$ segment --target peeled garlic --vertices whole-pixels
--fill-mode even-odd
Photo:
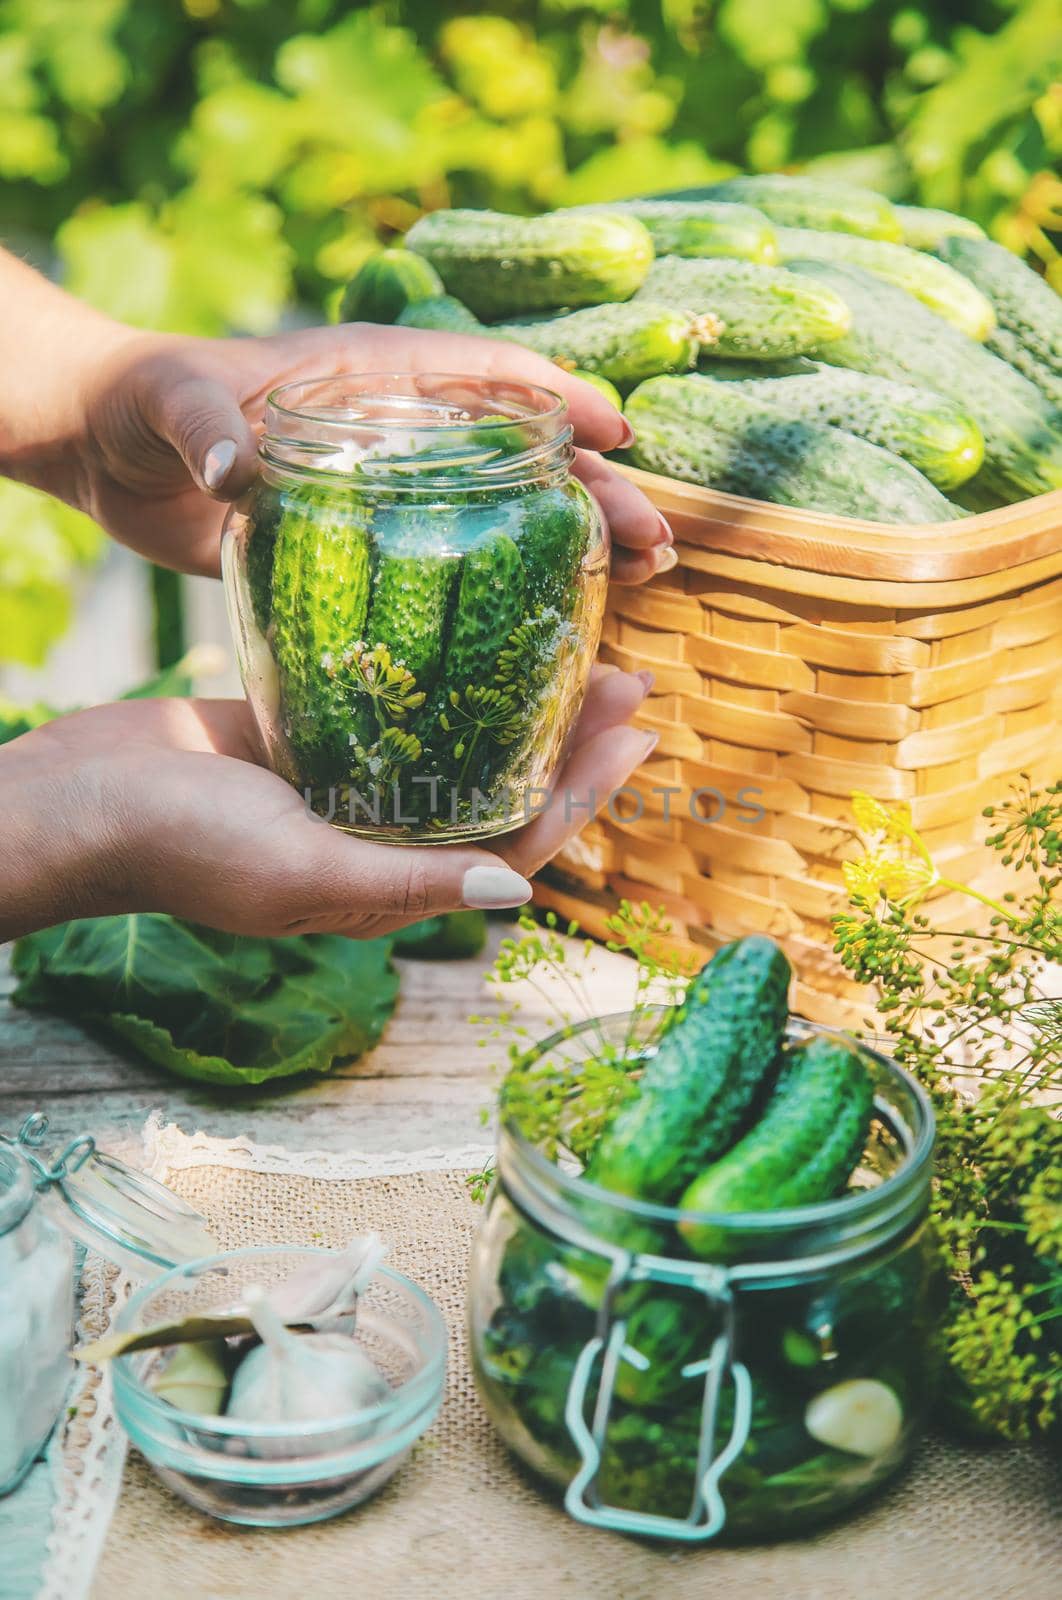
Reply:
[[[284,1325],[261,1288],[251,1288],[244,1297],[247,1310],[262,1341],[243,1358],[233,1378],[226,1415],[245,1422],[277,1425],[327,1422],[380,1404],[392,1394],[391,1388],[368,1357],[348,1335],[332,1333],[291,1333]],[[254,1441],[255,1454],[285,1455],[301,1453],[298,1439],[287,1441]],[[371,1419],[343,1431],[344,1443],[369,1436],[376,1424]]]
[[[810,1435],[823,1444],[869,1458],[884,1454],[899,1438],[903,1424],[902,1407],[894,1391],[879,1380],[863,1378],[842,1382],[815,1396],[805,1410],[805,1427]]]
[[[176,1346],[166,1365],[151,1382],[151,1391],[180,1410],[203,1416],[215,1416],[221,1413],[230,1378],[225,1364],[225,1347],[223,1341],[215,1340]]]

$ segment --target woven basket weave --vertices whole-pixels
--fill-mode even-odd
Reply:
[[[622,896],[663,904],[674,924],[675,944],[703,961],[720,942],[751,932],[771,934],[785,947],[798,973],[797,1009],[814,1020],[852,1024],[866,1015],[866,998],[833,957],[830,917],[845,906],[840,863],[857,852],[850,796],[858,788],[885,802],[905,800],[942,870],[989,893],[1005,885],[1007,870],[984,844],[983,806],[1005,798],[1010,782],[1024,771],[1037,784],[1057,777],[1062,753],[1062,490],[954,524],[902,528],[785,509],[625,469],[673,524],[678,567],[643,589],[613,589],[603,637],[601,660],[656,674],[640,720],[660,735],[655,751],[607,813],[589,825],[543,877],[535,898],[598,935]],[[972,901],[961,896],[961,926],[972,926]]]

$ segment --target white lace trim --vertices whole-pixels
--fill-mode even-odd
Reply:
[[[168,1172],[204,1166],[216,1166],[267,1173],[286,1173],[302,1177],[319,1177],[335,1181],[369,1177],[379,1177],[430,1170],[474,1169],[483,1165],[494,1153],[494,1144],[472,1144],[451,1148],[428,1147],[413,1151],[364,1152],[355,1150],[333,1151],[320,1150],[292,1151],[280,1146],[258,1145],[246,1137],[218,1138],[199,1131],[188,1135],[172,1124],[163,1124],[161,1112],[153,1111],[145,1124],[143,1165],[148,1174],[164,1182]]]
[[[35,1600],[87,1600],[119,1494],[127,1440],[115,1419],[109,1377],[90,1367],[77,1380],[69,1404],[78,1412],[67,1427],[84,1429],[82,1442],[56,1450],[56,1503],[41,1585]],[[494,1145],[466,1145],[449,1149],[433,1147],[410,1152],[290,1151],[278,1146],[257,1145],[248,1138],[215,1138],[200,1130],[190,1135],[163,1121],[162,1112],[153,1111],[144,1127],[142,1153],[113,1150],[162,1182],[172,1172],[204,1165],[337,1181],[426,1171],[480,1168],[494,1155]],[[108,1306],[122,1303],[132,1288],[125,1273],[112,1280],[103,1259],[90,1252],[82,1272],[82,1311],[77,1330],[79,1341],[98,1332],[102,1312],[111,1321]]]

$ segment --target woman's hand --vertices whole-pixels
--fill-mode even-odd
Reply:
[[[57,719],[0,748],[0,790],[6,827],[0,941],[67,919],[133,911],[162,911],[231,932],[262,936],[322,932],[370,938],[434,914],[469,906],[516,906],[531,897],[530,876],[555,854],[647,756],[656,737],[624,725],[646,695],[649,677],[596,668],[566,766],[555,783],[549,806],[525,826],[489,846],[402,847],[367,842],[348,836],[307,812],[302,795],[263,767],[249,707],[242,701],[143,699],[107,705]]]
[[[87,509],[115,537],[159,563],[185,571],[216,574],[224,501],[235,499],[253,481],[258,436],[268,392],[288,381],[356,372],[450,371],[523,380],[553,389],[567,399],[578,445],[575,471],[598,500],[610,526],[614,551],[613,578],[622,583],[639,583],[674,564],[671,530],[645,497],[603,461],[598,452],[623,446],[632,436],[626,421],[597,391],[536,354],[496,339],[351,323],[268,338],[219,340],[147,335],[123,339],[111,358],[86,376],[80,401],[85,423],[78,456]]]

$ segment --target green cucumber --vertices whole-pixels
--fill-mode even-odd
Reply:
[[[703,341],[701,357],[708,362],[718,357],[770,360],[803,354],[844,335],[851,318],[844,301],[834,292],[808,294],[806,283],[789,271],[748,262],[665,257],[654,264],[634,300],[667,304],[713,320],[712,337]]]
[[[619,391],[611,381],[598,373],[585,370],[577,366],[568,370],[571,376],[589,384],[618,410],[622,410],[622,397]]]
[[[254,486],[247,522],[246,568],[247,580],[255,621],[263,635],[268,629],[272,613],[273,566],[277,533],[284,513],[285,499],[283,492],[261,479]]]
[[[398,325],[438,331],[466,333],[486,333],[488,328],[459,300],[453,296],[441,294],[437,296],[413,302],[406,306],[396,319]]]
[[[748,204],[762,210],[775,224],[857,234],[867,238],[897,241],[902,237],[901,225],[891,204],[886,198],[867,189],[819,178],[776,174],[762,174],[732,178],[707,188],[702,193],[711,198]]]
[[[575,307],[628,299],[644,279],[654,255],[651,235],[635,217],[609,211],[576,217],[551,214],[531,218],[475,210],[438,211],[422,217],[406,235],[406,246],[431,261],[449,293],[458,297],[479,316],[499,318],[537,309]]]
[[[773,226],[765,214],[752,206],[735,202],[704,200],[633,200],[573,208],[557,214],[572,215],[609,211],[632,215],[649,230],[657,257],[672,255],[691,257],[731,257],[772,264],[778,260]]]
[[[377,555],[371,601],[365,626],[365,640],[370,648],[385,644],[395,665],[404,665],[415,677],[417,691],[426,692],[435,682],[441,669],[448,603],[460,565],[455,553],[447,547],[447,530],[452,519],[442,509],[422,511],[425,527],[412,527],[413,512],[406,510],[399,514],[399,536],[389,540],[386,531],[387,516],[377,531]]]
[[[742,384],[713,382],[697,375],[689,378],[659,377],[640,386],[628,400],[624,411],[637,435],[629,453],[634,464],[657,473],[731,493],[805,509],[887,523],[923,523],[955,520],[959,512],[924,476],[899,457],[852,434],[824,424],[790,419],[782,411],[744,394]]]
[[[908,205],[893,205],[894,212],[900,223],[903,244],[921,250],[933,250],[948,236],[961,236],[969,238],[985,238],[984,230],[975,222],[965,217],[940,209]]]
[[[901,244],[803,228],[780,228],[777,234],[779,254],[783,263],[801,259],[833,261],[857,266],[906,291],[975,340],[983,342],[997,325],[992,301],[959,272],[952,269],[945,262]]]
[[[1062,299],[1048,283],[1009,250],[988,240],[949,238],[941,241],[936,254],[975,285],[994,303],[1000,329],[1015,336],[1039,365],[1062,382]]]
[[[347,287],[340,302],[339,320],[390,324],[395,322],[402,311],[410,304],[444,294],[444,285],[438,274],[425,258],[401,247],[384,250],[366,261]]]
[[[695,364],[699,347],[698,332],[708,337],[711,330],[689,314],[664,304],[636,303],[594,306],[556,316],[485,325],[451,296],[418,302],[400,316],[400,325],[473,332],[517,342],[569,369],[574,366],[627,387],[657,373],[687,370]]]
[[[461,692],[491,684],[502,649],[525,613],[524,592],[524,563],[516,543],[503,532],[486,534],[474,543],[462,560],[455,609],[445,661],[445,681],[450,690]]]
[[[910,384],[805,360],[779,364],[763,376],[763,364],[714,363],[704,374],[712,380],[740,382],[741,393],[780,409],[791,419],[831,425],[856,435],[908,461],[942,491],[951,490],[975,475],[984,459],[984,440],[974,419],[956,403]]]
[[[791,270],[834,289],[845,298],[854,316],[850,333],[824,347],[820,355],[828,363],[914,384],[944,395],[969,412],[980,428],[985,440],[985,463],[980,472],[988,488],[1006,498],[1040,494],[1062,486],[1062,414],[1022,375],[934,314],[907,293],[855,267],[817,261],[796,262]]]
[[[680,1211],[710,1215],[779,1210],[831,1199],[843,1189],[861,1156],[869,1128],[873,1102],[872,1082],[857,1046],[841,1039],[819,1036],[791,1050],[767,1104],[749,1132],[689,1184],[678,1203]],[[726,1229],[688,1219],[677,1227],[694,1254],[710,1259],[726,1252]]]
[[[363,638],[370,593],[370,512],[357,496],[336,486],[287,491],[275,543],[272,592],[273,650],[280,680],[283,726],[297,764],[300,784],[325,787],[350,776],[352,739],[364,744],[375,735],[367,707],[360,706],[346,655]]]
[[[771,940],[753,935],[721,949],[694,980],[683,1006],[644,1070],[637,1097],[623,1104],[607,1126],[588,1163],[586,1175],[591,1181],[614,1192],[665,1203],[675,1198],[701,1169],[727,1147],[778,1056],[786,1020],[791,967],[778,946]]]
[[[493,336],[508,338],[563,364],[570,363],[628,387],[658,373],[688,370],[695,365],[699,348],[698,331],[709,337],[710,331],[687,313],[665,304],[655,304],[641,296],[633,303],[590,307],[550,319],[518,324],[494,324],[488,331]]]
[[[1048,401],[1057,408],[1062,408],[1062,375],[1040,360],[1018,334],[1009,328],[998,327],[986,342],[986,347],[990,352],[1006,362],[1035,386]]]
[[[529,507],[520,535],[520,547],[525,573],[527,610],[533,616],[555,611],[563,621],[570,618],[576,605],[580,572],[587,549],[587,494],[581,485],[574,482],[567,486],[555,487],[538,495],[533,507]]]

